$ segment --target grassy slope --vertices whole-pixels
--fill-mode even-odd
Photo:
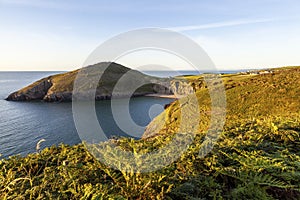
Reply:
[[[197,198],[208,199],[300,199],[300,111],[299,91],[300,67],[296,68],[283,68],[272,74],[248,76],[232,75],[222,76],[226,87],[227,103],[227,110],[226,125],[220,138],[212,151],[204,158],[199,158],[198,154],[210,116],[210,99],[204,86],[197,91],[197,96],[200,103],[201,119],[200,127],[193,143],[185,153],[174,163],[156,172],[144,174],[132,174],[111,169],[97,162],[85,149],[83,145],[51,147],[44,150],[38,154],[31,154],[24,158],[14,157],[0,162],[0,198],[14,199],[18,197],[25,199],[31,198],[68,199],[114,198],[151,199],[157,198],[176,199],[193,199]],[[175,102],[165,110],[167,125],[159,131],[160,135],[154,138],[136,141],[124,138],[117,141],[121,148],[138,152],[149,152],[167,143],[172,138],[172,134],[177,132],[180,119],[179,103]],[[199,83],[199,76],[188,77],[192,82]],[[162,120],[162,115],[155,120]]]
[[[246,120],[258,117],[258,118],[271,116],[286,117],[291,115],[295,115],[299,116],[300,110],[300,91],[299,87],[300,83],[300,67],[296,67],[294,68],[286,68],[275,70],[273,74],[253,75],[241,75],[237,74],[231,75],[224,75],[221,77],[226,91],[226,113],[227,119],[226,123],[229,124],[238,120]],[[185,98],[181,103],[177,101],[170,105],[165,112],[168,113],[166,121],[168,122],[160,133],[165,132],[169,134],[170,132],[177,131],[180,120],[180,109],[177,108],[182,105],[189,106],[189,99]],[[210,98],[208,93],[208,89],[204,88],[205,83],[201,83],[202,87],[196,92],[199,104],[200,115],[204,124],[205,119],[209,119],[210,103]],[[200,76],[191,76],[186,78],[191,82],[203,82],[203,78]],[[162,121],[163,114],[153,123],[158,123]],[[178,119],[177,123],[174,119]]]

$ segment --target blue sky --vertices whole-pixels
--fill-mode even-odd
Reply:
[[[300,10],[300,2],[296,0],[253,0],[249,1],[229,0],[200,1],[182,0],[147,1],[137,0],[78,1],[70,0],[0,0],[0,70],[69,70],[81,67],[88,55],[99,45],[104,41],[117,34],[134,29],[148,27],[170,28],[186,35],[200,44],[212,59],[219,69],[230,69],[253,68],[272,67],[292,65],[300,65]]]

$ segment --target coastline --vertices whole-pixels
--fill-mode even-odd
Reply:
[[[158,94],[147,94],[143,96],[148,97],[152,97],[163,98],[178,99],[178,97],[176,97],[173,93],[172,95]]]

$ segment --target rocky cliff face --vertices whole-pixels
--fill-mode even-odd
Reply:
[[[51,77],[47,77],[40,80],[27,87],[22,90],[17,91],[9,95],[6,99],[6,100],[15,101],[13,100],[22,101],[27,101],[39,99],[43,99],[44,97],[47,93],[49,89],[52,85]]]
[[[177,79],[173,79],[175,80],[170,81],[170,88],[173,93],[177,96],[181,96],[188,95],[194,93],[195,90],[194,89],[190,83],[185,80],[181,79],[183,80]]]

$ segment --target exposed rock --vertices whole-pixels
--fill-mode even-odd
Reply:
[[[154,84],[153,89],[155,93],[160,94],[164,94],[169,95],[173,94],[173,90],[172,89],[169,81],[167,81],[163,84]]]
[[[44,101],[51,102],[55,102],[59,101],[57,102],[66,101],[72,101],[72,92],[68,92],[52,93],[48,92],[43,98]]]
[[[47,93],[50,87],[52,86],[51,77],[46,77],[48,78],[44,78],[34,83],[29,86],[24,88],[9,95],[6,99],[6,100],[17,101],[28,101],[32,100],[43,99],[44,97]]]
[[[181,96],[186,95],[193,94],[195,90],[193,86],[192,87],[191,83],[183,79],[179,80],[181,79],[175,79],[171,81],[170,86],[173,93],[177,96]]]

